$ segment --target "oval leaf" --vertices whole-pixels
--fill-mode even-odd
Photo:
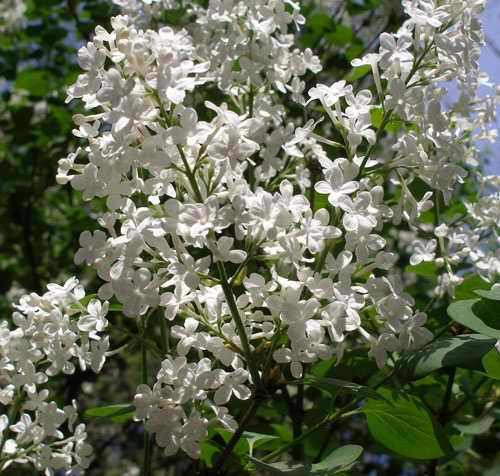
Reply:
[[[484,355],[482,359],[482,363],[484,370],[488,377],[493,379],[500,380],[500,354],[496,347],[493,347],[489,352]]]
[[[494,301],[483,299],[469,299],[452,303],[448,308],[447,312],[452,319],[474,331],[479,333],[496,339],[500,339],[500,315],[498,312],[497,306]]]
[[[425,347],[407,354],[399,360],[396,367],[396,371],[401,380],[406,381],[413,381],[424,377],[430,373],[438,369],[459,367],[474,370],[479,370],[483,371],[485,369],[482,358],[495,347],[496,340],[488,337],[476,334],[437,339]]]
[[[483,298],[485,298],[491,300],[500,301],[500,288],[493,288],[489,290],[478,289],[480,290],[474,290],[475,294],[476,294]]]
[[[341,471],[346,471],[351,468],[361,455],[363,451],[362,447],[358,445],[346,445],[335,450],[320,463],[313,465],[313,474],[330,474],[334,474]]]
[[[435,459],[451,453],[452,449],[443,429],[435,420],[425,406],[415,397],[401,393],[397,394],[389,389],[381,389],[380,392],[385,400],[370,400],[362,409],[366,416],[370,432],[374,439],[396,453],[408,458],[421,459]]]

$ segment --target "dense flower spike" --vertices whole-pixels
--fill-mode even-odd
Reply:
[[[24,13],[25,15],[26,7],[24,0],[4,0],[0,5],[0,33],[6,31],[11,31],[21,27],[25,20]]]
[[[481,177],[482,194],[476,203],[466,203],[463,217],[445,217],[440,213],[478,162],[476,140],[496,137],[490,128],[499,92],[478,100],[477,87],[489,84],[476,65],[483,36],[477,16],[484,4],[483,0],[402,1],[408,19],[396,34],[382,33],[378,50],[352,62],[353,67],[370,66],[375,88],[358,90],[344,79],[314,86],[304,96],[306,72],[318,73],[322,66],[310,50],[295,50],[293,31],[304,23],[298,3],[290,0],[210,1],[206,9],[192,2],[185,3],[196,21],[180,31],[151,22],[156,13],[172,6],[169,1],[115,0],[124,14],[113,18],[110,31],[97,27],[93,40],[79,50],[78,60],[83,72],[68,90],[68,100],[81,99],[87,112],[76,116],[74,133],[85,145],[59,162],[58,181],[81,191],[84,199],[102,201],[107,210],[97,217],[101,230],[82,232],[74,263],[92,265],[103,282],[97,294],[101,300],[117,299],[125,316],[145,321],[154,313],[161,318],[175,344],[165,355],[153,386],[140,384],[134,399],[137,417],[169,456],[181,450],[196,459],[211,424],[235,430],[236,424],[225,405],[233,399],[245,400],[262,391],[270,371],[277,368],[292,379],[301,379],[309,364],[335,356],[339,362],[350,343],[364,343],[380,368],[390,353],[416,349],[434,337],[425,327],[427,317],[403,288],[412,275],[395,268],[400,253],[410,254],[412,267],[435,261],[440,282],[435,295],[453,294],[464,262],[492,284],[500,276],[498,177]],[[59,426],[69,417],[37,392],[51,374],[74,371],[74,357],[81,367],[100,371],[110,344],[100,333],[107,327],[107,304],[95,299],[82,306],[83,294],[74,279],[59,287],[51,284],[48,295],[24,297],[14,320],[19,329],[2,331],[7,384],[0,395],[7,405],[25,391],[36,420],[22,413],[20,423],[1,422],[23,436],[33,424],[44,437],[60,438]],[[299,125],[288,122],[282,102],[285,95],[314,115],[326,114]],[[73,457],[84,468],[87,450],[77,450],[82,438],[75,436],[62,463],[58,454],[52,468],[71,466]],[[452,108],[445,108],[445,81],[455,81],[461,94]],[[221,104],[201,100],[203,88],[218,88]],[[48,465],[47,445],[32,457],[35,465]],[[16,442],[8,439],[3,453],[16,455]],[[17,447],[23,448],[36,438],[20,436]],[[389,137],[382,137],[387,125],[395,125]],[[422,219],[432,209],[434,224]]]

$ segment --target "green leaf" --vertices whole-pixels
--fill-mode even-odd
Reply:
[[[271,424],[271,426],[280,439],[285,442],[289,442],[293,440],[293,434],[290,428],[287,426],[280,424]]]
[[[346,445],[335,450],[321,462],[316,464],[296,464],[288,462],[266,463],[252,457],[248,458],[259,468],[271,474],[294,476],[325,476],[337,474],[349,470],[356,463],[363,451],[363,447],[356,445]]]
[[[494,301],[482,299],[469,299],[452,303],[447,310],[449,316],[455,321],[463,325],[476,332],[496,339],[500,339],[500,314],[497,306]]]
[[[313,470],[319,474],[335,474],[342,471],[347,471],[354,465],[361,455],[363,451],[362,447],[358,445],[347,445],[336,449],[320,463],[313,465]],[[320,472],[324,470],[324,473]]]
[[[373,127],[377,129],[379,128],[382,123],[382,119],[384,114],[383,109],[379,107],[380,108],[375,108],[370,111],[371,122]]]
[[[476,293],[474,294],[476,294],[483,298],[485,298],[491,300],[500,301],[500,288],[497,288],[493,289],[488,290],[481,289],[473,291]]]
[[[26,69],[17,74],[15,84],[16,88],[26,90],[32,95],[38,97],[42,97],[47,95],[53,87],[53,79],[48,72],[44,70]]]
[[[488,432],[495,419],[492,415],[487,415],[480,418],[474,419],[467,423],[456,423],[452,426],[463,434],[479,435]]]
[[[455,452],[463,452],[468,450],[472,447],[473,439],[469,434],[469,436],[455,434],[450,436],[450,442]]]
[[[339,24],[335,26],[334,32],[325,35],[326,40],[332,43],[337,45],[344,46],[352,42],[353,38],[353,31],[349,27]]]
[[[134,410],[134,406],[127,404],[116,404],[106,406],[93,408],[89,409],[84,412],[84,416],[92,418],[108,418],[112,419],[120,417],[127,415],[131,413],[133,416]]]
[[[363,65],[363,66],[352,68],[349,72],[344,78],[345,80],[349,82],[353,82],[362,78],[371,72],[371,66],[367,65]]]
[[[409,265],[405,267],[405,272],[411,272],[416,274],[419,276],[430,277],[435,278],[437,275],[437,267],[435,262],[423,262],[417,265]]]
[[[215,455],[221,452],[221,448],[214,442],[210,440],[204,440],[200,446],[201,453],[200,456],[200,460],[209,468],[213,468],[213,460]]]
[[[109,309],[107,309],[111,312],[122,312],[123,310],[123,305],[119,303],[113,303],[109,305]]]
[[[346,59],[350,62],[351,61],[356,58],[360,57],[364,50],[364,43],[359,40],[355,40],[352,44],[345,52]]]
[[[364,397],[378,399],[382,398],[378,392],[367,386],[356,384],[356,383],[334,378],[319,377],[313,376],[308,376],[303,379],[305,384],[336,394],[340,389],[354,394],[359,397]]]
[[[242,436],[246,439],[249,447],[249,452],[252,456],[254,449],[259,447],[270,441],[280,439],[275,435],[270,435],[262,434],[251,432],[244,432]]]
[[[335,27],[335,23],[333,19],[330,15],[323,13],[318,13],[311,16],[307,21],[307,27],[312,30],[319,33],[325,30],[333,30]]]
[[[408,394],[398,393],[388,389],[379,390],[385,400],[369,400],[362,410],[366,414],[369,430],[374,439],[396,453],[408,458],[421,459],[437,459],[452,452],[452,448],[442,427],[438,424],[425,406],[416,398]]]
[[[97,294],[89,294],[91,295],[87,295],[79,301],[81,305],[85,306],[85,307],[89,304],[91,300],[95,299],[99,299],[98,298]]]
[[[127,412],[115,415],[115,416],[110,417],[112,422],[115,423],[120,424],[133,420],[133,419],[135,415],[135,408],[134,410]]]
[[[438,339],[422,348],[404,355],[397,363],[396,368],[396,372],[399,378],[404,381],[414,381],[422,378],[434,371],[444,368],[453,368],[457,367],[475,370],[484,370],[483,357],[492,349],[496,351],[495,346],[496,340],[482,335],[474,334],[470,335],[463,335]]]
[[[488,377],[495,379],[500,380],[500,354],[496,347],[493,347],[490,351],[485,354],[482,359],[482,363],[484,370]]]
[[[249,446],[248,442],[244,439],[240,439],[233,450],[233,454],[245,454],[249,452]],[[222,438],[226,444],[229,442],[234,434],[235,433],[231,431],[223,428],[216,428],[215,430]]]
[[[476,275],[471,275],[466,277],[462,283],[456,287],[455,292],[455,300],[473,299],[477,297],[476,290],[482,289],[485,290],[490,290],[491,285],[484,280],[480,277]]]

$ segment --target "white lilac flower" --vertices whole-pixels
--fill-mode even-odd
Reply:
[[[404,289],[405,276],[392,269],[401,254],[413,264],[436,260],[439,274],[435,295],[451,294],[463,278],[458,271],[463,264],[475,270],[485,281],[496,282],[500,274],[498,235],[500,193],[498,177],[483,178],[477,203],[466,203],[466,221],[442,219],[438,207],[446,207],[469,170],[479,162],[476,140],[495,137],[491,129],[498,92],[478,100],[477,89],[490,83],[477,69],[482,35],[477,17],[484,2],[405,0],[402,4],[409,18],[396,33],[382,33],[378,50],[352,62],[353,67],[370,66],[378,95],[375,99],[367,89],[357,90],[346,79],[311,87],[308,104],[318,99],[330,120],[291,121],[282,98],[288,95],[304,106],[305,73],[319,73],[321,64],[311,51],[295,48],[293,31],[305,22],[294,0],[209,2],[206,8],[195,2],[183,2],[193,19],[187,30],[161,25],[162,10],[177,7],[169,0],[114,0],[124,13],[112,19],[110,31],[98,26],[93,40],[79,50],[78,62],[83,71],[68,91],[68,101],[78,99],[86,112],[75,116],[74,134],[86,144],[59,162],[57,181],[79,190],[86,201],[99,199],[107,209],[95,218],[101,229],[82,232],[74,263],[93,266],[102,282],[98,296],[117,300],[124,315],[140,321],[157,312],[177,344],[165,355],[153,385],[140,384],[133,399],[137,417],[168,456],[181,450],[196,459],[212,425],[236,428],[226,405],[237,399],[250,399],[261,377],[248,354],[270,348],[268,358],[288,368],[294,380],[303,377],[305,365],[336,355],[338,362],[350,345],[362,346],[381,368],[390,352],[409,350],[428,343],[431,333],[424,327],[427,319]],[[9,423],[16,439],[8,438],[2,458],[35,445],[34,465],[49,472],[88,467],[90,454],[84,425],[76,426],[69,450],[56,450],[51,446],[66,422],[74,426],[74,407],[58,407],[44,389],[49,377],[89,367],[98,373],[111,353],[107,302],[85,297],[83,289],[74,277],[61,286],[52,284],[44,295],[26,295],[15,308],[12,331],[5,322],[0,329],[1,381],[0,402],[10,406],[18,389],[25,390],[28,398],[16,422],[0,421],[4,434]],[[445,82],[455,82],[461,98],[448,109]],[[377,314],[377,324],[368,333],[363,324],[370,305]],[[201,100],[204,86],[219,90],[217,104]],[[437,205],[432,226],[427,212]],[[276,349],[271,343],[276,332],[281,341]],[[382,137],[387,125],[394,125],[387,139]],[[336,140],[327,138],[334,127]],[[409,230],[398,227],[404,219]]]

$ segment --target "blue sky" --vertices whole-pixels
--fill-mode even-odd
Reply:
[[[483,21],[485,33],[488,40],[488,44],[484,47],[481,59],[481,68],[484,72],[488,73],[492,81],[500,84],[500,0],[488,0],[486,9],[483,15]],[[493,148],[493,154],[486,170],[490,173],[500,174],[500,136]],[[497,120],[499,130],[500,128],[500,110],[499,117]],[[495,53],[495,47],[499,53]],[[495,46],[493,46],[489,43],[493,43]]]

